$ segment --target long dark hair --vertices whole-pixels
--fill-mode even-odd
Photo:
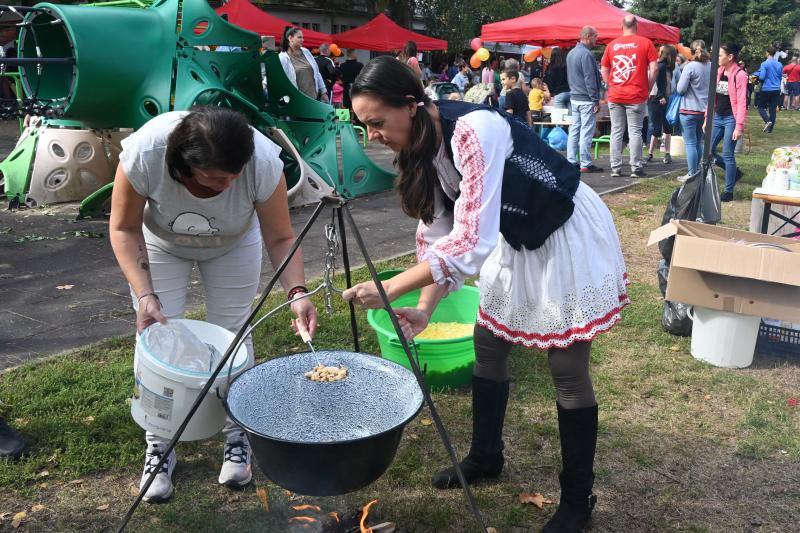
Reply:
[[[410,40],[405,43],[400,55],[403,61],[406,61],[412,57],[416,58],[417,54],[417,46],[416,41]]]
[[[732,63],[737,63],[739,55],[741,48],[737,43],[728,43],[722,44],[720,48],[725,51],[727,55],[732,55],[733,57]]]
[[[189,112],[172,131],[168,137],[165,159],[169,175],[178,181],[192,175],[192,168],[205,169],[216,169],[232,173],[239,173],[251,158],[254,152],[253,132],[243,114],[230,109],[219,107],[196,107]]]
[[[566,68],[566,55],[560,47],[554,47],[551,52],[550,63],[550,67],[561,67]]]
[[[286,26],[284,30],[283,35],[281,42],[281,51],[286,52],[289,47],[289,38],[302,31],[302,28],[294,26]]]
[[[405,107],[411,102],[426,104],[418,107],[412,122],[408,145],[397,154],[395,162],[400,171],[394,185],[400,194],[402,210],[409,216],[420,219],[428,225],[433,221],[435,199],[440,190],[437,174],[433,163],[438,150],[438,143],[434,121],[425,106],[431,105],[431,101],[425,93],[419,76],[407,65],[389,56],[380,56],[367,63],[352,85],[350,94],[351,100],[360,95],[377,98],[386,106],[397,108]]]

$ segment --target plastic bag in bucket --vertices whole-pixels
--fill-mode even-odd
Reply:
[[[131,403],[131,412],[134,419],[142,428],[164,438],[171,438],[186,416],[217,365],[235,337],[233,333],[222,327],[202,321],[179,319],[171,319],[168,324],[178,323],[194,335],[201,346],[192,341],[181,344],[184,348],[189,345],[205,351],[208,357],[210,351],[206,344],[210,344],[218,354],[210,370],[192,370],[173,365],[165,359],[175,362],[200,361],[202,366],[208,364],[196,355],[174,354],[168,356],[158,356],[151,351],[152,345],[143,340],[154,340],[149,334],[153,325],[140,335],[136,345],[134,394]],[[249,367],[249,354],[243,342],[217,377],[181,437],[180,441],[187,441],[204,439],[212,436],[221,430],[225,423],[226,413],[221,399],[226,393],[229,368],[232,363],[231,380]],[[161,343],[161,347],[169,345],[169,338],[167,343]],[[181,336],[183,342],[187,336]]]
[[[174,320],[164,324],[156,323],[147,328],[140,336],[139,341],[148,352],[160,360],[179,369],[190,370],[198,372],[212,372],[222,355],[214,345],[201,341],[188,327],[178,320]]]

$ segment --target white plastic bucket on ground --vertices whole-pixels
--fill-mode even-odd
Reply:
[[[691,344],[691,353],[693,357],[719,367],[732,368],[746,368],[752,363],[761,318],[710,309],[701,307],[694,307],[689,314],[693,321]]]
[[[141,342],[137,342],[135,356],[135,384],[131,407],[131,412],[134,419],[142,428],[164,438],[172,438],[210,376],[212,372],[198,372],[179,368],[164,362],[148,351]],[[232,363],[231,381],[248,367],[248,355],[246,345],[242,344],[220,373],[180,438],[181,442],[209,438],[221,430],[225,423],[226,413],[220,397],[225,395],[227,390],[228,369]],[[233,333],[217,325],[200,321],[184,319],[171,319],[182,323],[203,342],[215,346],[221,355],[225,353],[235,337]]]
[[[670,155],[677,157],[683,157],[686,153],[684,140],[682,136],[672,135],[670,143]]]

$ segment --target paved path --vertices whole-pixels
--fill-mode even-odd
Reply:
[[[108,240],[106,220],[76,221],[77,204],[62,204],[52,207],[11,212],[0,210],[0,369],[16,365],[26,360],[82,346],[111,336],[129,334],[134,331],[134,319],[126,283],[116,263]],[[374,261],[413,251],[416,223],[402,213],[395,193],[389,191],[353,200],[350,206]],[[303,245],[306,268],[309,276],[320,275],[325,250],[322,228],[330,216],[324,214]],[[601,194],[633,183],[629,178],[613,179],[606,173],[585,176],[583,180]],[[0,156],[4,157],[13,146],[16,124],[0,123]],[[390,167],[394,155],[384,147],[370,145],[368,155],[380,165]],[[313,208],[306,207],[292,211],[293,226],[298,231],[308,219]],[[655,175],[683,166],[683,162],[677,161],[672,165],[649,166],[648,171]],[[190,304],[201,304],[200,284],[195,279],[190,288]],[[354,265],[364,264],[353,243],[349,240]],[[265,264],[262,279],[264,284],[273,270]],[[600,166],[608,167],[607,161],[599,161]]]

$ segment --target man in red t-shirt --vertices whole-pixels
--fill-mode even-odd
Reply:
[[[800,65],[798,57],[794,57],[783,69],[783,73],[787,77],[786,82],[786,86],[789,108],[800,109]]]
[[[623,141],[626,125],[629,138],[631,177],[636,178],[646,177],[643,167],[643,146],[642,125],[647,112],[646,103],[657,74],[657,51],[650,40],[637,35],[637,18],[631,14],[623,18],[623,35],[608,44],[601,59],[601,74],[608,87],[608,98],[611,123],[611,177],[621,177]]]

